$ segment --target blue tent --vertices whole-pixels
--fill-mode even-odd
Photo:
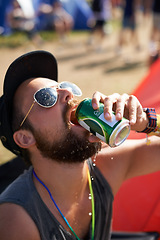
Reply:
[[[74,28],[77,29],[86,29],[88,28],[87,24],[88,18],[90,18],[92,14],[92,12],[90,8],[85,0],[61,0],[62,3],[67,12],[71,14],[73,18],[75,23]]]
[[[5,21],[5,16],[7,9],[10,4],[11,0],[7,0],[3,1],[5,0],[0,0],[0,28],[5,30],[5,24],[6,26]]]

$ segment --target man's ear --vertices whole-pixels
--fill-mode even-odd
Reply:
[[[30,131],[21,129],[17,131],[13,134],[13,136],[14,140],[19,147],[24,148],[28,148],[36,143],[35,139],[33,135]]]

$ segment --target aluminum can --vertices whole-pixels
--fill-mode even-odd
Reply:
[[[114,147],[118,146],[125,141],[128,136],[130,132],[130,128],[129,121],[123,117],[121,121],[116,121],[114,112],[113,111],[112,119],[111,121],[107,121],[104,117],[104,105],[103,103],[99,103],[99,109],[95,110],[93,109],[92,104],[92,100],[88,98],[85,98],[78,106],[75,115],[80,125],[90,132],[96,136],[104,142],[106,142],[110,147]]]

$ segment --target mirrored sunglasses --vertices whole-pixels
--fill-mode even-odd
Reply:
[[[29,114],[35,103],[35,102],[39,104],[41,106],[45,108],[49,108],[54,106],[56,104],[58,97],[57,89],[66,89],[71,92],[72,92],[72,94],[76,96],[80,96],[82,95],[82,91],[81,90],[76,84],[68,82],[62,82],[59,84],[54,88],[49,88],[51,87],[39,89],[40,90],[36,91],[33,97],[34,97],[34,100],[29,110],[26,115],[22,121],[20,125],[21,128],[22,126]]]

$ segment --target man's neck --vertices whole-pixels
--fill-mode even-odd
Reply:
[[[60,196],[64,196],[67,202],[67,198],[69,202],[73,200],[71,199],[74,198],[74,194],[79,196],[82,194],[88,183],[87,170],[88,166],[86,162],[80,163],[70,164],[54,162],[55,161],[46,161],[44,164],[40,162],[37,165],[33,166],[36,173],[38,177],[50,190],[50,191],[54,193],[54,195]],[[43,187],[38,184],[34,178],[35,185],[39,188]]]

